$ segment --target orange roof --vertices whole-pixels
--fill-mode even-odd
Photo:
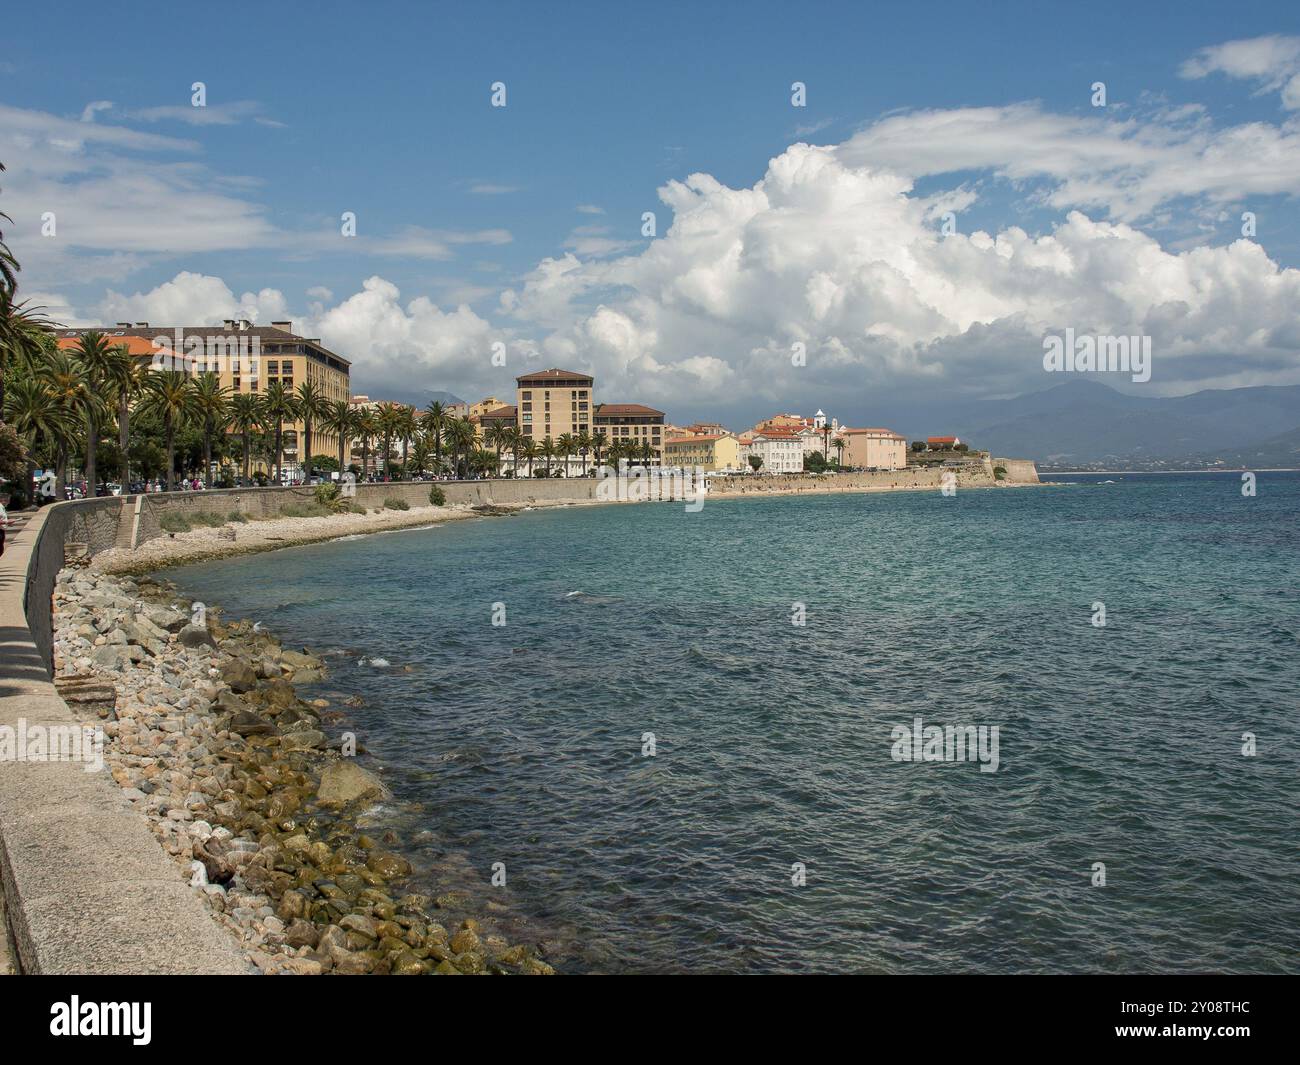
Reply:
[[[703,443],[708,443],[727,438],[726,434],[715,434],[713,435],[698,435],[683,437],[678,437],[666,440],[664,445],[680,444]]]
[[[121,346],[126,347],[129,354],[133,356],[152,355],[161,350],[154,347],[150,340],[143,337],[134,335],[124,336],[114,336],[106,334],[106,338],[110,341],[113,346]],[[65,349],[75,348],[79,342],[79,338],[61,337],[58,341],[58,347]]]

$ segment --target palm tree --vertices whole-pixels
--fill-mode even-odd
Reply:
[[[186,372],[175,370],[164,370],[150,373],[147,379],[147,392],[141,404],[142,408],[158,416],[163,424],[167,462],[167,488],[171,491],[175,485],[175,436],[177,429],[194,418],[198,411],[193,382]]]
[[[123,457],[123,475],[126,482],[130,481],[129,452],[130,448],[130,418],[132,402],[140,395],[145,386],[144,376],[147,372],[147,366],[133,358],[124,346],[118,344],[113,348],[114,356],[105,369],[104,384],[111,398],[115,398],[119,448]]]
[[[582,474],[585,478],[587,471],[587,461],[588,455],[592,448],[593,444],[592,438],[588,431],[584,427],[577,435],[575,443],[577,451],[582,456]]]
[[[211,489],[212,442],[215,434],[223,433],[230,420],[230,409],[229,404],[230,390],[221,386],[218,374],[211,372],[203,372],[194,380],[194,414],[200,425],[203,438],[204,464],[204,485]]]
[[[605,429],[599,429],[591,436],[591,444],[595,454],[595,462],[599,465],[602,460],[602,454],[608,443],[608,437]]]
[[[843,452],[848,445],[843,436],[838,436],[833,445],[837,452],[837,461],[841,467],[843,464]]]
[[[87,483],[87,495],[95,496],[97,488],[97,449],[99,442],[100,419],[106,412],[106,405],[101,393],[109,388],[108,379],[114,371],[114,364],[121,359],[121,351],[102,332],[91,330],[83,334],[72,349],[73,355],[83,375],[81,394],[81,408],[85,431],[85,453],[84,470]]]
[[[362,442],[362,481],[369,475],[369,458],[371,442],[377,431],[376,418],[372,409],[362,408],[357,413],[355,419],[355,430]]]
[[[446,413],[443,404],[438,401],[431,401],[421,415],[421,424],[434,447],[436,464],[441,469],[443,435],[446,419]]]
[[[556,442],[556,450],[558,455],[562,457],[564,464],[564,474],[567,478],[569,472],[568,458],[577,452],[577,444],[575,436],[569,433],[563,433]]]
[[[431,452],[431,445],[425,436],[419,436],[415,440],[411,449],[411,456],[410,460],[414,465],[416,472],[422,476],[427,466]]]
[[[512,476],[518,478],[520,451],[524,436],[518,426],[507,426],[504,436],[505,445],[511,449],[513,456]]]
[[[382,439],[383,447],[383,468],[385,480],[389,478],[392,439],[400,432],[402,419],[399,406],[391,402],[384,402],[379,404],[376,416],[376,426]]]
[[[309,482],[312,474],[311,452],[313,425],[322,420],[328,411],[328,402],[318,388],[310,382],[305,381],[297,387],[296,400],[299,419],[303,422],[304,432],[304,440],[302,461],[305,477]]]
[[[263,411],[266,424],[274,427],[275,481],[276,485],[282,484],[282,465],[283,457],[282,440],[283,422],[294,421],[298,418],[298,404],[294,396],[280,380],[273,380],[268,384],[263,401]]]
[[[28,493],[35,502],[35,456],[38,448],[59,449],[60,442],[68,443],[75,431],[76,416],[68,405],[57,400],[47,385],[37,377],[24,375],[18,379],[6,394],[3,417],[28,444]]]
[[[418,424],[416,409],[412,406],[406,405],[400,405],[398,409],[398,434],[402,442],[402,455],[403,477],[409,480],[409,447],[411,439],[416,435]]]
[[[52,343],[52,336],[48,330],[51,324],[38,308],[31,307],[25,302],[14,302],[12,289],[6,284],[0,284],[0,410],[4,404],[4,373],[9,366],[31,366]],[[0,269],[7,280],[11,276],[5,268],[5,260],[13,261],[7,250],[0,242]],[[19,269],[14,262],[12,269]]]
[[[527,461],[528,476],[531,480],[533,469],[533,463],[538,454],[538,444],[530,437],[524,436],[517,452]]]
[[[540,446],[540,452],[545,461],[545,477],[550,478],[551,462],[556,453],[555,443],[548,434],[544,438]]]
[[[466,418],[458,418],[453,420],[446,426],[445,431],[449,445],[452,450],[454,464],[458,477],[460,474],[461,458],[463,454],[467,475],[469,456],[476,442],[476,435],[475,426]]]
[[[511,426],[495,422],[489,426],[484,435],[485,443],[495,448],[496,460],[496,466],[493,472],[494,477],[500,476],[501,462],[501,453],[503,448],[509,441]]]
[[[17,287],[17,280],[16,275],[19,271],[20,267],[7,245],[3,240],[3,234],[0,232],[0,290],[11,299]],[[6,214],[0,212],[0,219],[9,222],[13,220]],[[0,410],[3,410],[3,395],[0,393]],[[0,173],[5,170],[4,164],[0,162]]]
[[[338,400],[328,404],[321,420],[321,426],[324,431],[336,436],[338,443],[338,462],[340,473],[346,471],[345,456],[345,448],[350,452],[350,445],[356,422],[356,414],[350,404],[345,400]]]
[[[253,432],[263,426],[262,402],[259,396],[251,393],[237,393],[231,400],[231,412],[230,425],[242,436],[243,472],[243,481],[247,483],[250,476],[250,437]]]

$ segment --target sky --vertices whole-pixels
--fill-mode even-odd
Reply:
[[[1115,372],[1092,375],[1119,390],[1177,396],[1202,389],[1300,383],[1300,7],[1292,3],[1129,3],[394,4],[28,4],[7,13],[0,74],[0,196],[4,236],[23,265],[19,293],[68,326],[146,320],[157,325],[284,320],[353,361],[353,391],[417,402],[432,392],[510,398],[515,375],[551,365],[595,374],[598,401],[651,403],[678,423],[716,419],[739,429],[774,411],[826,412],[849,424],[888,425],[891,410],[922,397],[1005,398],[1063,383],[1043,365],[1045,335],[1151,336],[1151,380]]]

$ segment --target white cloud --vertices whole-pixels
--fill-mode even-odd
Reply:
[[[575,208],[577,212],[586,214],[597,215],[601,215],[605,214],[605,209],[599,206],[590,204],[580,204]]]
[[[1043,376],[1041,336],[1066,326],[1097,333],[1154,335],[1156,356],[1154,390],[1183,391],[1198,383],[1291,383],[1300,380],[1300,356],[1289,330],[1300,298],[1300,271],[1280,268],[1252,241],[1172,253],[1138,229],[1072,211],[1048,233],[1035,237],[1017,227],[941,238],[930,217],[943,198],[917,198],[906,175],[855,163],[860,143],[841,148],[794,145],[772,160],[764,177],[751,188],[732,189],[701,173],[659,190],[674,216],[668,232],[639,254],[613,260],[547,259],[501,301],[501,310],[524,323],[550,327],[543,349],[599,376],[603,394],[725,404],[733,401],[737,385],[779,404],[829,393],[866,403],[880,388],[915,388],[935,378],[952,390],[1001,395],[1056,383]],[[791,366],[791,344],[807,345],[808,366]]]
[[[1283,106],[1292,110],[1300,109],[1300,36],[1269,35],[1254,38],[1235,40],[1203,49],[1184,63],[1179,74],[1188,79],[1203,78],[1213,73],[1221,73],[1231,78],[1257,82],[1259,93],[1281,91]]]
[[[520,186],[490,183],[480,183],[470,186],[470,193],[477,195],[504,195],[513,193],[519,191]]]
[[[234,125],[250,118],[262,125],[279,126],[284,124],[262,116],[263,105],[256,101],[242,100],[196,107],[190,104],[178,105],[163,105],[126,111],[127,119],[146,122],[175,121],[197,126],[224,125]]]

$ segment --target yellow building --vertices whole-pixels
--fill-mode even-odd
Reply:
[[[678,437],[664,441],[662,466],[685,468],[696,467],[706,471],[737,470],[741,469],[740,441],[732,434],[718,434]]]
[[[279,381],[292,393],[303,383],[310,383],[327,402],[350,400],[350,362],[325,348],[319,340],[294,334],[291,321],[277,321],[264,328],[246,320],[225,320],[221,326],[152,327],[147,321],[58,331],[60,347],[74,347],[79,337],[94,328],[114,343],[124,344],[132,354],[161,368],[185,369],[195,375],[212,371],[231,393],[264,394],[271,381]],[[304,425],[300,421],[284,423],[282,430],[285,471],[294,473],[302,456],[298,440]],[[313,425],[312,454],[337,457],[338,439]]]
[[[592,431],[593,377],[579,373],[553,368],[517,376],[516,402],[518,426],[523,434],[540,443],[546,436],[556,441],[561,435]]]
[[[848,429],[841,430],[841,435],[847,444],[843,451],[843,465],[871,469],[895,470],[905,468],[907,464],[907,443],[905,438],[889,429],[880,428]]]

